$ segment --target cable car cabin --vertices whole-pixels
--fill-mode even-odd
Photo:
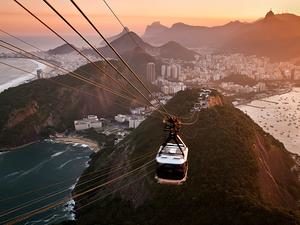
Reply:
[[[179,145],[171,143],[167,143],[166,147],[160,146],[156,159],[157,163],[158,163],[156,173],[155,179],[161,184],[168,184],[179,185],[185,182],[187,178],[188,165],[187,160],[188,152],[188,148],[183,144],[179,144]]]

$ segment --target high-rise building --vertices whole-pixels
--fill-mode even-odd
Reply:
[[[177,66],[173,64],[171,68],[171,76],[173,79],[177,79],[178,77],[178,70]]]
[[[171,76],[171,66],[169,64],[167,67],[167,78],[170,78]]]
[[[42,73],[44,72],[40,69],[39,69],[36,71],[37,75],[37,79],[41,79],[42,77]]]
[[[181,76],[181,65],[177,65],[178,76]]]
[[[147,71],[146,76],[148,81],[153,82],[156,80],[156,76],[155,65],[153,62],[149,62],[147,65]]]
[[[166,65],[162,65],[161,68],[161,74],[162,78],[165,78],[166,74]]]

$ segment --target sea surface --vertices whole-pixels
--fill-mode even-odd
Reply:
[[[88,166],[89,157],[92,152],[86,145],[77,144],[71,145],[61,144],[46,142],[41,142],[13,151],[0,153],[0,224],[4,224],[5,221],[9,221],[15,217],[35,209],[60,200],[66,197],[71,196],[71,192],[84,169]],[[72,210],[74,206],[74,200],[67,201],[67,199],[65,204],[32,217],[18,224],[34,225],[43,224],[50,224],[66,220],[74,220],[75,215]]]
[[[288,151],[299,154],[300,156],[300,88],[295,88],[290,92],[285,94],[279,95],[275,95],[264,99],[252,101],[248,106],[243,105],[238,107],[247,114],[258,124],[267,132],[283,143]]]

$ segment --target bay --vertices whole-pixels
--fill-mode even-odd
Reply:
[[[295,88],[290,92],[279,95],[275,95],[270,97],[259,100],[255,100],[247,105],[244,105],[237,107],[247,114],[259,125],[267,132],[283,143],[288,151],[295,153],[300,155],[300,88]]]
[[[75,146],[69,145],[44,142],[39,142],[20,149],[2,153],[0,155],[0,225],[5,222],[30,211],[62,199],[71,196],[71,192],[77,180],[83,171],[88,165],[89,157],[92,152],[88,147],[79,144]],[[74,201],[66,201],[66,204],[39,214],[19,223],[28,225],[37,224],[49,224],[65,220],[74,220],[74,215],[72,211]]]

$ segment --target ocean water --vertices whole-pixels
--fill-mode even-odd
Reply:
[[[259,108],[248,106],[239,106],[238,108],[240,109],[250,116],[255,122],[261,126],[264,130],[272,135],[283,143],[288,151],[299,154],[300,156],[300,88],[295,88],[290,92],[285,94],[279,95],[275,95],[265,99],[252,101],[250,104],[251,105],[259,107]]]
[[[77,180],[83,171],[88,165],[89,157],[92,152],[88,147],[84,147],[79,144],[75,146],[63,144],[40,142],[31,145],[18,150],[2,153],[0,155],[0,225],[18,216],[35,209],[60,200],[71,195],[71,192],[74,187]],[[65,204],[29,218],[19,223],[28,225],[39,224],[49,224],[59,222],[65,220],[70,220],[74,219],[74,214],[72,210],[75,202],[71,200],[65,202]],[[35,202],[32,200],[38,200]],[[56,195],[52,194],[59,193]]]

